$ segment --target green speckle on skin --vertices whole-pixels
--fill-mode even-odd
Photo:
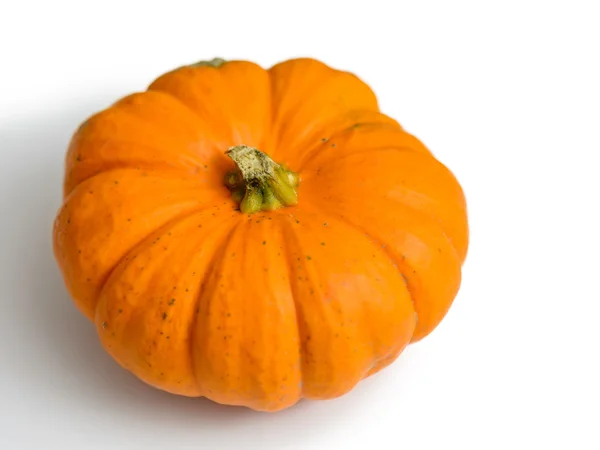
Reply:
[[[312,258],[309,254],[308,256],[307,254],[306,259],[310,261],[311,259],[312,261]]]

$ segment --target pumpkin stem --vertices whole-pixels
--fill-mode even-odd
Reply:
[[[230,147],[225,153],[236,163],[237,170],[225,175],[225,185],[231,190],[233,199],[239,203],[241,212],[250,214],[261,211],[277,209],[284,206],[289,206],[297,204],[298,200],[296,189],[299,183],[298,176],[277,163],[264,153],[255,148],[243,145]]]

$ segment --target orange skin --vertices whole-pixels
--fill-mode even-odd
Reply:
[[[291,406],[301,398],[328,399],[347,393],[362,379],[392,363],[408,344],[428,335],[444,317],[458,291],[468,244],[467,208],[461,187],[450,171],[437,161],[418,139],[406,133],[394,120],[380,113],[372,90],[352,74],[335,70],[315,60],[300,59],[283,62],[266,71],[251,62],[229,62],[219,66],[203,65],[182,67],[158,78],[146,92],[130,95],[86,121],[75,134],[67,153],[64,202],[54,226],[54,251],[67,286],[79,310],[95,323],[104,348],[125,368],[153,387],[184,396],[203,396],[220,403],[274,412]],[[257,148],[299,175],[298,205],[252,214],[242,214],[224,183],[224,176],[236,167],[224,153],[229,147],[243,144]]]

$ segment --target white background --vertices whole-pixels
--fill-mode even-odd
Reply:
[[[28,1],[0,3],[0,448],[5,449],[411,449],[600,449],[600,31],[599,1],[343,1],[216,1],[100,2]],[[127,93],[144,89],[156,76],[179,65],[216,57],[253,60],[266,67],[290,57],[310,56],[359,75],[376,90],[382,109],[423,140],[460,179],[468,199],[472,240],[460,294],[442,325],[424,341],[408,349],[392,367],[366,381],[344,398],[326,402],[305,402],[276,415],[218,406],[205,400],[178,398],[148,388],[118,367],[101,349],[91,324],[78,313],[67,296],[51,252],[51,223],[60,202],[63,155],[72,132],[84,118]]]

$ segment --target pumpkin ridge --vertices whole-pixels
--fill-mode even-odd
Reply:
[[[295,263],[292,256],[289,245],[284,245],[283,248],[290,286],[290,291],[292,294],[293,307],[297,330],[298,330],[298,351],[300,363],[299,365],[300,379],[300,386],[299,399],[304,398],[304,378],[303,376],[306,358],[302,346],[302,342],[306,337],[306,332],[303,328],[300,319],[298,301],[299,296],[297,288],[295,284],[292,280],[292,276],[293,272],[292,267]],[[289,242],[293,242],[297,248],[299,247],[299,243],[292,225],[289,221],[283,221],[282,226],[283,234],[289,236]],[[294,217],[291,213],[289,218],[294,219]]]
[[[113,266],[107,273],[98,290],[93,302],[95,306],[91,309],[94,311],[93,316],[95,319],[98,301],[111,277],[117,268],[118,267],[135,252],[147,245],[153,236],[160,233],[164,230],[168,229],[179,222],[198,213],[211,208],[207,207],[205,208],[199,208],[184,212],[176,216],[148,234],[148,235],[141,239],[126,252],[123,255]]]
[[[219,250],[212,255],[207,264],[208,270],[206,270],[200,279],[200,288],[197,296],[194,301],[193,316],[189,327],[188,334],[189,347],[188,350],[193,377],[202,396],[202,384],[199,379],[197,372],[196,358],[194,356],[194,352],[196,343],[194,340],[195,330],[197,323],[197,319],[198,315],[197,311],[205,293],[204,287],[207,281],[217,269],[221,267],[224,258],[227,251],[227,247],[224,243],[228,242],[231,237],[240,225],[241,221],[236,221],[227,232],[221,234],[219,238],[214,238],[219,240],[223,245],[217,246]]]
[[[152,92],[161,94],[169,97],[175,100],[187,110],[191,112],[193,115],[199,122],[204,123],[204,121],[200,114],[192,108],[177,96],[171,92],[157,88],[152,88],[152,84],[143,92]],[[178,68],[174,70],[179,70]]]
[[[73,185],[65,184],[63,195],[65,199],[81,184],[97,176],[114,171],[124,170],[141,171],[152,171],[153,176],[159,176],[162,178],[168,178],[167,174],[181,174],[193,181],[197,176],[186,173],[186,169],[182,167],[170,167],[166,161],[162,167],[158,164],[160,163],[139,160],[139,162],[136,161],[136,166],[132,166],[129,162],[118,162],[111,164],[103,163],[102,165],[104,168],[87,176],[80,179]],[[141,148],[152,148],[148,146],[135,144],[130,144]],[[199,162],[196,166],[201,167],[203,163]],[[201,183],[197,183],[199,188],[203,187]],[[157,166],[160,170],[156,171]],[[71,178],[69,175],[67,181]]]
[[[302,153],[302,155],[297,164],[300,170],[305,167],[314,155],[330,145],[332,140],[354,129],[359,126],[380,126],[383,128],[392,129],[400,131],[404,131],[398,123],[394,124],[390,122],[392,119],[380,112],[376,111],[384,118],[390,119],[390,121],[368,121],[364,122],[356,121],[353,125],[347,126],[343,123],[339,123],[340,127],[332,133],[325,131],[337,118],[333,118],[330,122],[326,122],[317,132],[312,132],[312,135],[318,138],[312,140],[314,143],[308,146]],[[367,109],[360,110],[351,110],[347,114],[355,114],[359,112],[364,113],[375,112]]]
[[[404,274],[411,273],[413,266],[402,259],[399,259],[389,250],[390,246],[386,241],[376,237],[371,232],[368,227],[353,222],[349,220],[344,216],[331,210],[327,210],[326,214],[334,217],[349,226],[367,236],[370,241],[377,244],[391,261],[393,266],[397,269],[405,284],[411,300],[416,317],[417,323],[413,332],[413,336],[417,333],[419,316],[418,315],[417,308],[418,301],[409,287],[409,277]],[[441,225],[437,220],[410,206],[402,204],[402,206],[415,214],[428,221],[444,239],[447,242],[449,249],[459,262],[461,261],[460,256],[452,242],[443,229]],[[322,214],[325,214],[325,209],[313,202],[312,206]],[[417,339],[410,342],[416,342],[425,336],[421,336]],[[461,271],[459,270],[457,275],[461,276]]]
[[[416,319],[416,323],[418,323],[418,316],[415,305],[415,300],[413,294],[409,289],[407,280],[403,272],[400,268],[401,264],[397,259],[389,250],[389,245],[383,241],[374,237],[368,230],[348,220],[342,215],[329,211],[325,212],[316,205],[312,205],[324,215],[332,216],[346,225],[358,231],[362,234],[366,235],[367,239],[377,248],[383,252],[389,260],[391,264],[397,271],[399,276],[402,278],[411,301]],[[380,360],[384,359],[389,355],[385,355],[376,359]],[[378,361],[375,361],[373,365],[374,367]],[[372,368],[372,367],[365,372],[368,373]]]
[[[303,139],[297,136],[312,134],[322,126],[323,122],[329,122],[344,114],[357,109],[370,110],[374,112],[379,112],[377,99],[372,89],[360,78],[352,73],[336,69],[313,59],[289,61],[275,65],[268,70],[270,76],[272,99],[279,97],[273,94],[279,74],[273,70],[284,64],[296,64],[287,75],[287,82],[295,78],[293,72],[306,69],[310,72],[320,70],[319,79],[310,86],[301,85],[301,91],[296,90],[291,94],[294,98],[295,107],[291,107],[292,103],[287,104],[288,109],[283,115],[279,115],[280,105],[275,102],[272,117],[272,130],[274,146],[272,152],[272,156],[277,159],[284,159],[285,151],[280,149],[292,149],[292,156],[297,150],[298,142]],[[334,108],[325,116],[317,114],[307,114],[312,108],[316,111],[323,107],[319,99],[323,99]],[[331,93],[336,92],[337,85],[349,84],[350,79],[353,85],[351,89],[346,85],[344,94],[332,100]],[[300,122],[295,118],[306,115],[311,118]],[[319,66],[312,65],[315,61]]]
[[[384,146],[378,147],[366,148],[363,150],[357,151],[350,153],[344,153],[333,159],[329,161],[320,161],[318,165],[322,168],[330,166],[334,166],[336,162],[349,157],[366,153],[383,152],[391,151],[396,152],[419,152],[412,147],[406,146]],[[298,171],[299,172],[306,169],[306,166],[310,166],[310,157]]]
[[[452,228],[446,221],[439,217],[439,214],[435,214],[430,211],[431,207],[419,207],[412,205],[406,200],[406,195],[399,197],[390,198],[390,202],[396,202],[416,213],[427,216],[437,224],[448,240],[461,261],[464,262],[465,258],[455,244],[453,239],[449,235],[447,230]],[[424,156],[428,162],[441,168],[453,179],[460,192],[462,193],[462,188],[451,171],[431,154],[426,154],[415,151],[401,153],[407,154]],[[424,198],[431,204],[447,204],[447,203],[413,188],[403,185],[403,190],[407,193],[415,194],[416,196]],[[338,159],[334,160],[329,163],[321,163],[319,167],[324,167],[334,165],[336,161],[342,160],[353,157],[364,152],[356,152],[342,155]],[[454,202],[453,205],[457,211],[464,212],[466,217],[466,205],[465,200]],[[377,153],[392,153],[397,151],[397,149],[389,148],[376,150]],[[303,180],[308,181],[309,176],[305,176]],[[468,240],[465,246],[468,247]],[[464,193],[462,198],[464,199]]]

